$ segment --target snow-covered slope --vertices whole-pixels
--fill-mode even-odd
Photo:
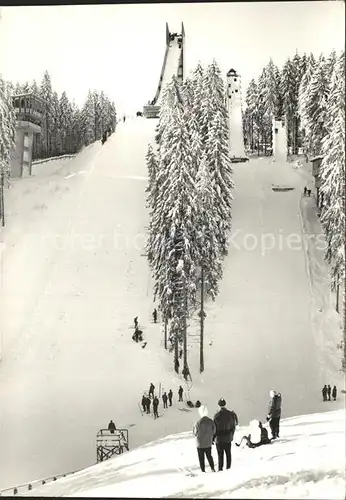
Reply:
[[[290,498],[345,499],[345,411],[339,410],[287,419],[281,423],[281,437],[273,443],[256,449],[232,447],[233,460],[231,470],[213,474],[207,465],[205,475],[199,469],[194,439],[191,432],[168,436],[161,440],[151,443],[118,457],[76,473],[69,477],[33,490],[29,495],[38,496],[64,496],[97,497],[140,497],[171,498]],[[234,439],[239,440],[248,430],[244,428],[239,428]],[[216,452],[213,446],[213,455],[216,460]],[[193,416],[197,418],[197,413],[195,409]]]
[[[191,414],[175,404],[169,413],[156,421],[139,413],[138,401],[151,382],[175,392],[182,379],[172,371],[172,355],[163,351],[161,327],[151,322],[152,302],[151,278],[143,250],[149,213],[145,208],[146,165],[144,159],[148,142],[153,142],[156,120],[127,119],[103,146],[98,142],[84,149],[77,157],[45,176],[45,164],[40,165],[42,175],[16,181],[7,195],[7,226],[1,236],[6,245],[1,251],[0,315],[3,358],[0,365],[0,489],[95,464],[95,439],[97,431],[113,419],[118,426],[130,429],[130,448],[191,428]],[[283,417],[325,411],[320,388],[326,383],[342,388],[341,374],[327,370],[322,337],[316,333],[304,247],[294,244],[289,248],[289,237],[302,235],[299,205],[303,181],[288,165],[253,159],[247,164],[234,165],[236,188],[233,212],[233,233],[217,300],[206,304],[207,320],[205,324],[205,373],[199,374],[197,317],[190,318],[189,339],[189,362],[194,384],[188,386],[192,400],[201,399],[212,409],[221,395],[238,412],[242,424],[265,415],[269,389],[274,388],[283,393]],[[138,315],[148,345],[143,350],[131,340],[133,318]],[[272,184],[288,184],[296,188],[291,192],[273,193]]]

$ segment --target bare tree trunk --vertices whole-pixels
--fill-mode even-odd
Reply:
[[[168,321],[165,315],[164,322],[164,347],[167,351],[167,331]]]
[[[186,282],[185,280],[184,289],[184,306],[183,327],[183,350],[184,362],[184,366],[183,368],[184,372],[188,369],[187,356],[187,297]]]
[[[201,374],[204,370],[204,267],[202,264],[201,275],[201,300],[200,319],[200,372]]]

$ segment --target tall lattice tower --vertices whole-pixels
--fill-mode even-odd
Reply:
[[[232,162],[240,162],[249,161],[245,154],[243,130],[242,115],[241,92],[241,81],[240,76],[234,69],[230,69],[227,74],[227,91],[228,103],[229,125],[229,137],[231,158]]]

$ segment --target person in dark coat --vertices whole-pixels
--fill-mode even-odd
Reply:
[[[269,422],[272,434],[272,438],[275,439],[279,437],[279,429],[281,414],[281,404],[282,398],[280,393],[276,393],[276,391],[272,390],[270,392],[270,401],[268,407],[268,412],[267,419]]]
[[[151,414],[150,413],[151,400],[148,396],[146,399],[146,406],[147,414]]]
[[[113,433],[114,435],[114,431],[116,430],[116,427],[113,421],[111,419],[108,425],[108,429],[112,435]]]
[[[134,326],[136,330],[138,327],[138,316],[134,318]]]
[[[331,401],[331,387],[329,384],[327,387],[328,401]]]
[[[183,389],[181,385],[180,385],[178,390],[178,394],[179,398],[178,401],[181,402],[183,401]]]
[[[171,389],[170,390],[168,393],[169,405],[170,406],[172,406],[172,401],[173,393]]]
[[[215,423],[212,419],[208,417],[208,411],[206,406],[200,406],[198,411],[201,418],[194,424],[193,429],[193,433],[196,437],[196,441],[198,457],[200,466],[202,472],[205,472],[205,455],[212,471],[215,472],[214,461],[212,455],[212,445],[214,436],[216,429]]]
[[[322,390],[323,401],[327,401],[327,394],[328,390],[326,385],[325,385]]]
[[[151,383],[149,389],[149,399],[152,396],[154,399],[154,393],[155,387],[153,383]]]
[[[147,407],[147,399],[145,395],[143,395],[141,403],[142,405],[143,411],[145,414]]]
[[[307,192],[307,188],[305,185],[304,190],[304,196],[306,196]]]
[[[157,323],[157,312],[156,308],[155,308],[152,314],[154,323]]]
[[[167,401],[168,401],[168,397],[165,391],[162,396],[163,404],[163,408],[168,408]]]
[[[222,398],[217,402],[220,409],[214,416],[214,421],[216,428],[214,436],[216,444],[218,456],[218,470],[222,472],[224,463],[224,453],[226,456],[226,469],[230,469],[232,460],[231,453],[231,444],[233,440],[235,430],[238,423],[238,418],[235,412],[231,411],[226,408],[226,401]]]
[[[157,419],[159,417],[158,412],[159,399],[158,399],[156,395],[153,401],[153,406],[154,418]]]
[[[336,401],[337,393],[337,389],[335,385],[334,386],[332,391],[332,395],[333,401]]]

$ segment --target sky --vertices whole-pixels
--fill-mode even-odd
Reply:
[[[293,57],[296,52],[329,53],[334,48],[338,51],[343,49],[345,44],[345,7],[342,1],[310,1],[304,2],[183,3],[141,4],[37,6],[19,7],[2,7],[0,18],[0,71],[5,79],[22,83],[35,79],[40,82],[46,68],[51,75],[53,87],[59,94],[64,90],[78,105],[82,105],[89,88],[104,90],[115,103],[118,110],[131,113],[142,108],[155,94],[165,50],[165,25],[167,21],[171,32],[179,32],[183,20],[186,34],[185,56],[186,72],[192,71],[199,61],[205,65],[215,58],[224,74],[233,66],[242,76],[243,93],[251,78],[257,77],[271,57],[280,68],[289,56]]]

